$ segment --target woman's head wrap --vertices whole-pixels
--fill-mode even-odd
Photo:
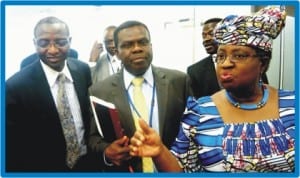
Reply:
[[[256,47],[268,52],[272,50],[272,40],[278,36],[282,29],[285,25],[285,21],[286,13],[284,8],[272,7],[268,7],[263,9],[262,9],[256,13],[252,16],[241,16],[231,15],[226,17],[216,26],[214,36],[219,45],[226,44],[230,44]]]

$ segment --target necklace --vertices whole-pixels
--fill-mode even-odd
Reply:
[[[269,91],[267,87],[265,86],[263,86],[263,96],[261,100],[261,101],[256,104],[243,104],[236,101],[231,97],[229,93],[225,90],[226,97],[231,104],[236,107],[240,109],[249,110],[253,110],[261,108],[265,105],[269,97]]]

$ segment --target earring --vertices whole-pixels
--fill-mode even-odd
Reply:
[[[258,84],[259,87],[262,87],[263,83],[262,77],[262,73],[261,72],[260,78]]]

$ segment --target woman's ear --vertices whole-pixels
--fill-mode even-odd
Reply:
[[[266,56],[264,57],[262,57],[260,61],[261,61],[261,72],[263,73],[267,71],[270,63],[270,59],[272,58]]]

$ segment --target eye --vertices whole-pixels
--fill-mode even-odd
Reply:
[[[107,39],[109,40],[105,40],[104,43],[107,44],[112,44],[114,41],[111,39]]]
[[[233,57],[234,60],[244,60],[248,58],[249,56],[250,55],[242,54],[234,54]]]
[[[50,43],[50,41],[46,39],[39,39],[39,41],[38,39],[36,43],[37,45],[38,46],[42,48],[46,48]]]
[[[226,59],[226,55],[222,54],[218,54],[216,59],[218,60],[216,61],[221,61]]]
[[[147,39],[143,39],[139,41],[138,40],[138,44],[142,46],[146,46],[149,45],[149,40]]]
[[[67,45],[68,43],[69,45],[69,40],[67,39],[58,39],[55,41],[55,45],[56,43],[59,47],[63,47]]]
[[[130,42],[126,42],[124,43],[123,43],[119,46],[122,48],[128,49],[132,47],[133,45],[134,44]]]

